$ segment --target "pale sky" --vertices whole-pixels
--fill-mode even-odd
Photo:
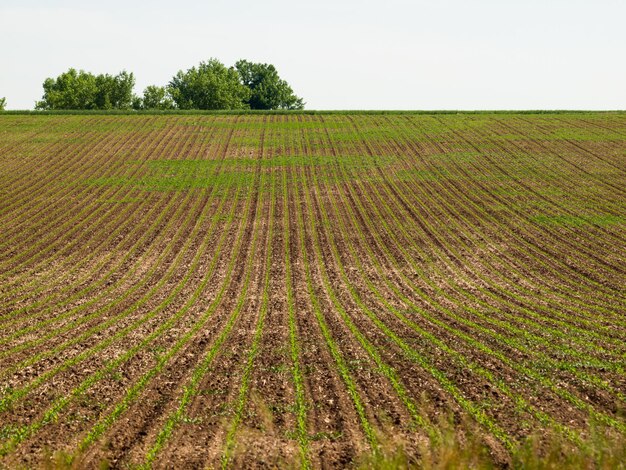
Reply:
[[[150,84],[165,85],[177,71],[214,57],[229,66],[239,59],[272,63],[311,109],[626,109],[626,0],[387,0],[383,1],[355,0],[191,0],[135,2],[128,0],[2,0],[0,4],[0,97],[6,96],[8,109],[31,109],[42,94],[42,82],[72,67],[96,73],[117,73],[124,69],[135,74],[137,94]]]

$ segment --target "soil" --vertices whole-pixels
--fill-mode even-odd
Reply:
[[[127,468],[146,463],[158,468],[196,468],[353,467],[376,455],[401,455],[410,464],[418,464],[434,435],[450,430],[461,445],[475,434],[497,467],[509,467],[513,450],[531,436],[554,433],[585,437],[597,423],[624,434],[626,401],[626,216],[626,116],[617,112],[600,121],[595,115],[408,115],[76,116],[0,116],[0,467],[58,466]],[[156,162],[197,162],[182,176],[174,171],[155,173]],[[290,324],[290,294],[295,316]]]

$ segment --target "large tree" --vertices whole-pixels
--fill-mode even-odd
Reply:
[[[250,96],[250,90],[240,82],[238,72],[233,68],[228,68],[215,58],[205,62],[201,62],[197,68],[193,67],[185,72],[179,71],[169,83],[168,90],[179,109],[244,109],[248,107],[247,102]]]
[[[286,81],[280,78],[276,69],[273,65],[261,63],[253,63],[246,60],[239,60],[235,66],[240,76],[242,83],[250,89],[251,93],[247,103],[251,109],[304,109],[304,104],[303,99],[295,95],[292,89]]]
[[[0,98],[0,111],[1,111],[5,110],[6,104],[6,98],[2,97],[4,98]]]
[[[41,101],[36,103],[36,109],[95,109],[95,102],[97,91],[97,87],[95,76],[82,70],[78,71],[70,67],[68,71],[61,74],[56,79],[48,78],[43,83],[44,94]]]
[[[104,109],[127,109],[131,107],[132,101],[132,91],[135,80],[133,74],[124,71],[115,76],[105,74],[96,76],[88,72],[71,68],[54,79],[49,77],[43,82],[44,93],[42,100],[36,103],[36,109],[77,109],[81,110]]]

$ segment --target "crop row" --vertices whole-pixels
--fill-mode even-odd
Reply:
[[[593,422],[624,435],[626,424],[619,415],[626,405],[626,296],[624,292],[624,124],[622,116],[566,115],[333,115],[187,116],[4,116],[0,141],[1,221],[0,271],[0,456],[6,465],[42,463],[44,442],[78,465],[91,466],[104,459],[117,466],[242,465],[248,458],[296,461],[302,468],[345,464],[365,451],[381,457],[399,442],[411,459],[419,457],[425,442],[442,443],[441,414],[473,421],[500,464],[536,429],[548,429],[575,445],[583,445]]]

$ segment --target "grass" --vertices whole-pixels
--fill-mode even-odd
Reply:
[[[365,453],[355,459],[355,467],[360,470],[372,469],[383,470],[454,470],[461,469],[484,470],[506,467],[516,470],[626,470],[626,436],[600,426],[592,426],[589,435],[581,445],[574,445],[563,437],[559,432],[548,430],[533,433],[527,438],[508,456],[494,457],[493,452],[485,443],[481,436],[481,431],[470,422],[455,424],[450,417],[440,419],[437,427],[440,437],[437,441],[419,443],[417,457],[402,444],[389,441],[383,444],[383,450],[377,454]]]
[[[617,224],[623,224],[626,222],[626,218],[622,216],[610,215],[593,215],[587,216],[565,215],[537,215],[530,218],[532,221],[539,224],[551,226],[565,226],[578,227],[588,225],[607,226]]]

